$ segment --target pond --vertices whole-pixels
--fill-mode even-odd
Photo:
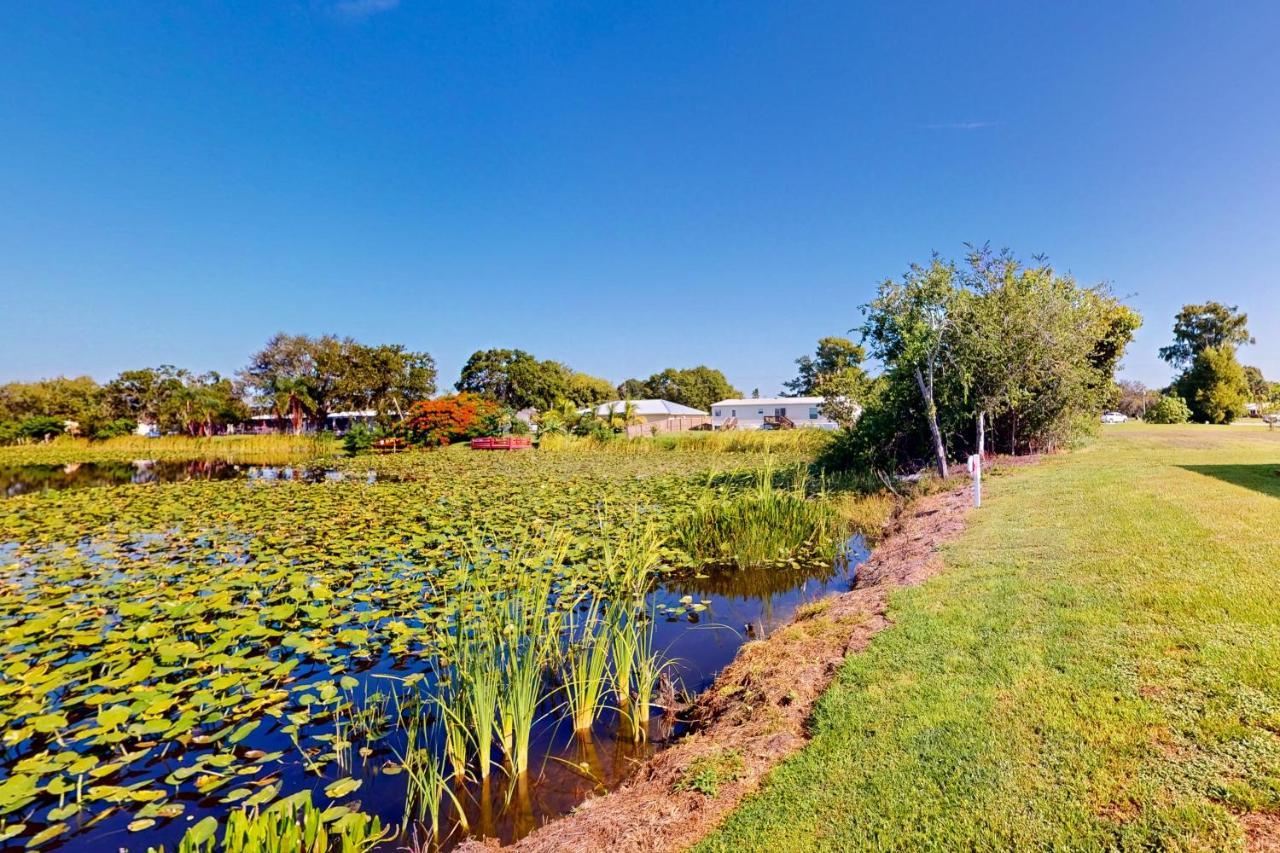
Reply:
[[[137,485],[212,480],[292,481],[319,482],[339,480],[352,475],[332,468],[293,464],[251,465],[216,459],[196,459],[179,461],[136,460],[128,462],[89,462],[54,465],[50,464],[0,465],[0,496],[11,497],[48,490],[60,490],[122,485]],[[371,472],[360,476],[369,481],[376,478]]]
[[[401,707],[437,692],[451,653],[447,638],[468,615],[500,602],[513,572],[547,573],[557,596],[573,602],[572,619],[589,619],[610,559],[600,544],[631,529],[662,525],[706,494],[707,477],[618,476],[613,461],[603,462],[596,478],[575,461],[568,479],[548,481],[548,462],[474,460],[434,457],[416,481],[270,466],[183,463],[61,466],[74,485],[17,497],[0,507],[0,721],[6,726],[6,751],[0,759],[0,833],[22,845],[44,834],[44,848],[72,851],[175,849],[185,830],[208,815],[221,819],[232,809],[311,790],[318,805],[341,802],[398,829],[406,812],[408,734],[398,724]],[[652,647],[671,667],[654,700],[674,712],[655,712],[638,740],[616,707],[602,705],[587,730],[573,731],[551,669],[530,734],[530,769],[510,791],[501,768],[483,782],[471,778],[442,800],[445,848],[470,835],[511,841],[623,781],[646,757],[686,730],[677,709],[710,684],[746,641],[766,636],[805,603],[849,589],[867,552],[861,537],[852,538],[835,561],[794,560],[764,568],[698,567],[665,547],[638,612],[651,614]],[[520,530],[513,540],[476,539],[476,530]],[[428,746],[439,752],[440,729],[432,727]],[[136,488],[133,483],[179,483],[176,487]],[[403,849],[404,837],[385,842],[383,850]]]

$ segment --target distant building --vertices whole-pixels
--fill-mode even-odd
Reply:
[[[344,411],[329,413],[326,417],[325,427],[339,435],[343,434],[357,424],[372,426],[375,422],[377,415],[376,410],[357,410],[353,411]]]
[[[644,399],[627,401],[619,400],[601,404],[589,410],[599,417],[608,418],[612,415],[621,415],[629,410],[634,423],[627,425],[627,434],[632,437],[657,433],[683,431],[709,427],[711,419],[707,412],[662,399]]]
[[[822,412],[824,397],[776,397],[771,398],[751,398],[723,400],[712,404],[711,421],[715,429],[741,429],[746,430],[802,428],[838,429],[839,425]]]

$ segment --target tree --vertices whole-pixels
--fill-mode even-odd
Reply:
[[[0,386],[0,420],[20,421],[30,417],[41,416],[85,424],[101,416],[102,410],[102,389],[91,377],[83,376],[74,378],[60,377],[23,383],[15,382]]]
[[[1249,391],[1249,402],[1260,404],[1270,398],[1272,384],[1265,377],[1260,368],[1253,366],[1244,366],[1246,381]]]
[[[1247,330],[1247,315],[1238,311],[1238,306],[1226,306],[1215,301],[1210,301],[1203,304],[1186,304],[1176,316],[1173,330],[1174,343],[1159,350],[1160,357],[1176,368],[1186,370],[1200,353],[1208,348],[1235,347],[1252,344],[1254,340]]]
[[[624,381],[617,388],[618,396],[622,399],[646,399],[650,398],[649,389],[646,381],[641,379],[632,378]]]
[[[1231,345],[1205,347],[1198,352],[1187,371],[1174,383],[1178,393],[1188,402],[1194,420],[1214,424],[1227,424],[1245,413],[1249,395],[1249,389],[1244,369],[1237,360],[1235,350]]]
[[[412,351],[399,344],[365,345],[352,339],[327,335],[316,337],[279,333],[271,338],[260,352],[255,353],[241,375],[260,406],[275,408],[283,392],[293,397],[288,408],[291,417],[297,415],[299,408],[322,426],[330,412],[343,408],[375,411],[383,422],[389,421],[393,413],[398,417],[414,402],[428,397],[436,391],[436,366],[429,353]],[[295,431],[302,425],[295,421]]]
[[[158,423],[163,429],[181,431],[193,436],[213,435],[219,427],[246,419],[248,411],[234,382],[214,371],[197,376],[186,375],[178,389],[167,395],[158,413]]]
[[[475,394],[517,410],[532,408],[542,411],[551,408],[561,399],[571,399],[571,370],[561,363],[549,360],[541,361],[523,350],[492,349],[475,352],[467,361],[455,386],[458,391]]]
[[[158,367],[124,371],[104,386],[104,403],[108,416],[112,418],[127,418],[137,421],[158,423],[160,411],[165,407],[170,396],[182,388],[185,381],[191,374],[172,365],[161,365]]]
[[[493,420],[500,412],[500,407],[493,401],[468,392],[415,403],[410,409],[401,427],[404,436],[410,443],[430,447],[442,447],[456,441],[468,439],[480,435],[492,426]]]
[[[936,389],[939,373],[946,369],[947,347],[954,332],[954,312],[958,296],[954,281],[957,273],[953,264],[942,262],[936,255],[928,268],[913,264],[900,283],[889,279],[881,284],[877,298],[865,307],[866,321],[862,331],[865,340],[871,343],[873,355],[892,370],[905,372],[914,378],[924,403],[926,420],[930,431],[938,472],[945,479],[948,475],[947,453],[939,426]]]
[[[615,399],[615,388],[609,380],[574,371],[569,374],[567,398],[574,404],[581,407],[589,407]]]
[[[732,385],[721,371],[702,365],[685,369],[668,368],[651,376],[646,380],[628,380],[619,386],[620,395],[625,399],[662,399],[706,411],[717,401],[741,396],[741,392]]]
[[[1116,384],[1112,397],[1111,403],[1115,409],[1132,418],[1145,418],[1147,411],[1161,399],[1161,395],[1141,382],[1132,380],[1119,380]]]
[[[783,384],[788,396],[813,396],[819,394],[819,387],[825,379],[849,371],[861,371],[861,365],[865,358],[865,349],[846,338],[836,337],[819,338],[814,358],[806,355],[796,359],[798,374],[796,378]]]
[[[301,434],[306,414],[315,414],[317,406],[310,393],[310,387],[305,378],[283,375],[275,378],[271,388],[273,409],[278,418],[291,420],[294,434]]]
[[[364,345],[352,341],[346,343],[348,365],[338,386],[338,396],[344,404],[355,410],[374,410],[380,422],[389,423],[393,414],[399,420],[411,405],[435,394],[437,370],[434,360],[429,353],[411,351],[399,344]]]

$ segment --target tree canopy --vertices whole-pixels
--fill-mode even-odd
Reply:
[[[706,411],[717,401],[741,396],[741,392],[731,384],[721,371],[702,365],[684,369],[668,368],[652,375],[647,380],[629,379],[618,385],[619,396],[624,399],[662,399]]]
[[[1214,301],[1204,303],[1184,305],[1175,318],[1173,329],[1173,343],[1159,350],[1160,357],[1176,368],[1184,370],[1190,367],[1197,355],[1207,348],[1228,346],[1235,347],[1252,344],[1254,340],[1247,330],[1248,315],[1239,311],[1237,306],[1227,306]]]
[[[565,400],[577,406],[587,406],[612,399],[613,385],[607,380],[576,371],[555,360],[540,360],[520,349],[489,349],[475,352],[467,361],[455,386],[456,390],[477,395],[517,410],[531,408],[546,412]]]

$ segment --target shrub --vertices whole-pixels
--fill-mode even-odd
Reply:
[[[415,403],[409,410],[401,429],[403,436],[409,443],[429,447],[439,447],[481,435],[493,429],[500,411],[497,404],[473,394],[463,393]]]
[[[360,452],[369,450],[373,447],[374,443],[381,435],[381,431],[362,423],[356,423],[343,436],[343,446],[346,453],[353,456]]]
[[[104,440],[133,434],[137,426],[136,421],[130,418],[118,418],[95,425],[90,436],[96,440]]]
[[[1153,405],[1149,408],[1144,416],[1145,422],[1153,424],[1180,424],[1187,423],[1191,416],[1191,412],[1185,401],[1180,396],[1164,395]]]
[[[34,416],[25,419],[18,424],[18,437],[30,440],[43,440],[60,435],[65,431],[64,421],[60,418],[45,416]]]

